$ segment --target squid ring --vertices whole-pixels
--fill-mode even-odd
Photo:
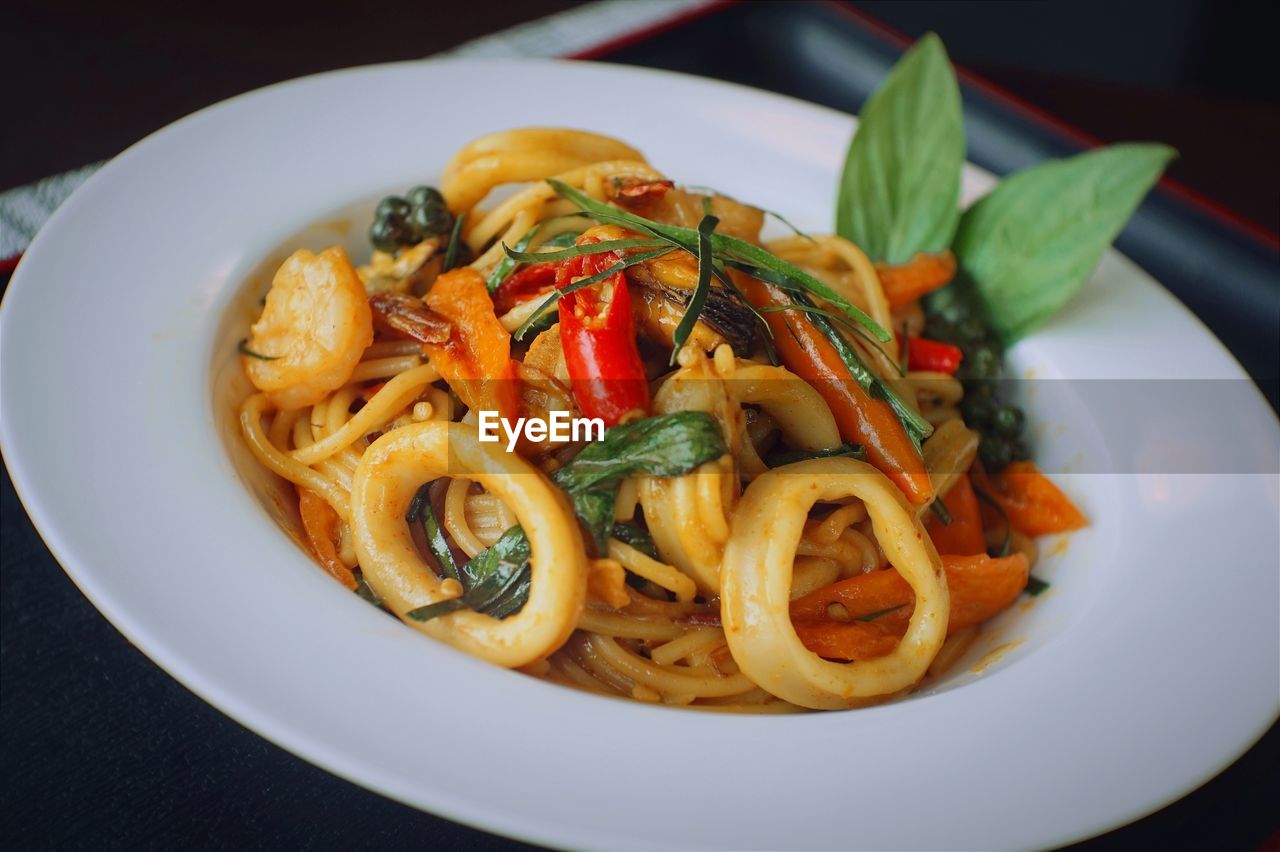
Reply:
[[[418,631],[501,666],[519,667],[544,658],[563,644],[575,628],[584,606],[588,566],[581,535],[566,499],[532,465],[494,443],[480,443],[474,428],[458,423],[428,421],[392,430],[374,442],[363,455],[353,479],[350,522],[359,563],[366,581],[396,615]],[[471,479],[504,501],[520,521],[531,546],[532,581],[528,601],[518,613],[501,620],[469,610],[461,610],[422,623],[407,617],[408,611],[451,597],[417,552],[404,516],[420,484],[444,476]]]
[[[804,461],[778,468],[755,479],[740,498],[721,568],[722,618],[729,648],[744,673],[764,690],[793,703],[815,709],[845,709],[906,689],[921,679],[943,643],[949,619],[949,595],[940,559],[922,526],[896,486],[872,466],[846,457]],[[882,550],[915,592],[915,607],[906,633],[892,654],[864,661],[837,663],[824,660],[804,647],[791,622],[789,601],[794,559],[809,509],[815,502],[853,495],[864,502]]]

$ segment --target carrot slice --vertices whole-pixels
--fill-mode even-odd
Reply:
[[[305,533],[315,556],[325,570],[350,590],[356,590],[354,574],[339,558],[337,548],[339,516],[322,496],[309,489],[297,488],[300,514]]]
[[[790,603],[793,625],[800,639],[812,651],[830,659],[859,660],[890,653],[906,630],[914,604],[914,594],[907,582],[892,568],[844,579],[816,590]],[[1026,586],[1029,574],[1029,564],[1024,554],[1019,553],[1003,558],[993,558],[983,554],[968,556],[947,555],[942,557],[951,599],[948,634],[985,622],[1010,606]],[[848,620],[836,620],[830,613],[834,605],[843,606]]]
[[[807,649],[825,658],[840,660],[863,660],[888,655],[895,649],[904,631],[894,631],[876,622],[841,622],[827,620],[796,622],[795,627],[797,634]]]
[[[854,619],[913,603],[914,594],[910,586],[896,570],[886,569],[853,576],[819,588],[791,602],[790,609],[793,621],[804,620],[825,620],[829,618],[828,607],[832,604],[841,604],[847,610],[849,618]]]
[[[942,560],[945,568],[951,599],[948,633],[985,622],[1013,604],[1027,585],[1029,574],[1029,563],[1025,554],[1017,553],[1003,558],[993,558],[983,554],[972,556],[944,556]]]
[[[1081,512],[1032,461],[1010,463],[1001,473],[992,475],[977,474],[976,484],[992,497],[1007,515],[1012,526],[1031,537],[1073,530],[1086,526],[1087,521]]]
[[[514,365],[510,357],[510,335],[498,320],[483,277],[473,269],[464,267],[446,273],[437,278],[425,298],[426,306],[450,323],[450,334],[446,343],[424,343],[424,349],[445,380],[468,407],[474,410],[497,410],[501,417],[513,420],[518,416],[520,400]]]
[[[957,264],[954,254],[948,250],[938,253],[918,253],[904,264],[892,265],[877,263],[876,270],[886,297],[891,308],[898,308],[942,287],[951,281],[956,272]]]
[[[914,505],[920,505],[932,497],[932,486],[921,457],[892,408],[883,400],[872,398],[851,376],[838,351],[801,310],[770,310],[763,316],[773,333],[774,343],[784,364],[812,386],[828,405],[843,439],[864,446],[868,461],[892,480]],[[787,308],[793,305],[785,291],[775,285],[735,272],[734,278],[747,300],[757,308]]]
[[[945,496],[945,504],[952,518],[952,522],[944,526],[936,516],[931,515],[926,522],[925,526],[939,554],[968,555],[984,553],[986,549],[984,533],[979,504],[969,478],[966,474],[961,477]]]

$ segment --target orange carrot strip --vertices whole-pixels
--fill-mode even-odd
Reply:
[[[869,462],[892,480],[914,505],[921,505],[932,495],[932,487],[921,457],[891,407],[884,401],[872,398],[851,375],[836,349],[800,310],[765,312],[764,317],[772,332],[776,348],[786,366],[811,385],[828,404],[843,439],[864,446]],[[788,306],[793,303],[781,288],[748,276],[735,274],[734,279],[748,300],[757,308]]]
[[[818,589],[790,603],[793,624],[800,639],[811,651],[832,659],[857,660],[889,653],[906,630],[914,603],[914,595],[909,585],[895,570],[887,569],[849,578]],[[1026,586],[1030,567],[1025,556],[1020,553],[999,559],[982,554],[970,556],[942,556],[951,600],[947,634],[987,621],[1011,605]],[[843,605],[851,621],[840,621],[832,618],[829,609],[833,604]],[[856,619],[873,615],[877,616],[868,622]]]
[[[863,660],[888,655],[895,649],[904,631],[891,631],[877,621],[869,622],[842,622],[828,620],[794,622],[797,634],[807,649],[825,658],[840,660]]]
[[[444,274],[437,278],[425,298],[428,307],[450,324],[449,339],[443,343],[424,343],[424,351],[445,380],[470,409],[498,410],[500,417],[514,420],[518,417],[520,399],[514,364],[510,357],[510,335],[498,320],[483,277],[474,269],[464,267]]]
[[[1007,515],[1011,525],[1026,535],[1036,536],[1073,530],[1086,526],[1087,521],[1081,512],[1032,461],[1012,462],[1000,474],[988,475],[976,474],[975,484],[991,496]]]
[[[983,554],[972,556],[946,556],[942,558],[946,573],[951,600],[948,633],[985,622],[1013,604],[1027,585],[1029,574],[1029,563],[1025,554],[1017,553],[1003,558],[993,558]]]
[[[925,526],[939,554],[968,555],[984,553],[986,549],[984,533],[979,504],[968,476],[961,477],[945,496],[945,504],[952,518],[952,522],[944,526],[937,517],[932,515],[927,520]]]
[[[956,258],[950,250],[937,253],[918,253],[904,264],[892,265],[877,263],[876,268],[882,287],[891,308],[902,307],[944,286],[952,280],[957,270]]]
[[[857,575],[819,588],[791,602],[790,609],[793,620],[825,620],[829,618],[828,605],[835,603],[843,604],[850,617],[854,619],[914,602],[914,594],[909,585],[896,570],[886,569]]]
[[[356,589],[354,574],[339,558],[337,548],[339,516],[324,498],[309,489],[298,487],[297,491],[299,496],[299,509],[304,530],[315,556],[325,570],[351,591]]]

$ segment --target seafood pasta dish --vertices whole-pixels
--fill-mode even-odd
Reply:
[[[661,704],[760,712],[852,708],[910,693],[959,659],[986,621],[1049,586],[1034,575],[1039,537],[1085,527],[1087,517],[1033,462],[1024,415],[1001,382],[1003,349],[1047,320],[1079,288],[1174,152],[1156,144],[1115,145],[1013,174],[962,213],[958,204],[964,141],[955,79],[940,43],[930,35],[909,51],[863,110],[840,180],[834,235],[802,233],[780,215],[708,187],[677,185],[627,142],[583,130],[529,128],[493,133],[462,146],[433,185],[382,198],[371,216],[368,255],[349,257],[341,247],[296,252],[279,267],[239,351],[254,391],[239,408],[242,435],[258,462],[296,487],[298,524],[316,562],[341,584],[423,634],[487,661],[581,689]]]
[[[371,230],[373,254],[357,268],[341,249],[295,253],[279,269],[242,350],[244,369],[257,389],[240,412],[244,435],[259,461],[297,486],[300,518],[315,559],[337,579],[428,635],[493,662],[582,687],[650,701],[761,709],[849,707],[908,691],[959,654],[983,622],[1010,606],[1027,588],[1037,549],[1032,536],[1080,527],[1084,517],[1025,457],[1020,410],[985,396],[969,407],[957,371],[966,360],[999,363],[980,333],[955,339],[956,323],[924,313],[919,299],[952,281],[956,260],[946,251],[878,265],[847,238],[798,234],[761,245],[764,211],[722,195],[675,186],[624,142],[580,131],[528,129],[495,134],[466,145],[446,168],[441,188],[421,187],[379,203]],[[491,191],[514,182],[519,190],[486,207]],[[966,421],[976,416],[990,432],[985,438]]]

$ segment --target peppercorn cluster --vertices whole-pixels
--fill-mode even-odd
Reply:
[[[930,305],[931,311],[926,319],[925,334],[928,338],[949,342],[959,347],[964,356],[955,376],[963,382],[965,392],[960,409],[966,425],[980,434],[979,457],[988,472],[999,472],[1011,462],[1029,459],[1031,454],[1024,435],[1026,420],[1024,412],[1018,406],[1001,401],[999,386],[1003,377],[1003,356],[1000,344],[968,299],[956,298],[941,304]]]
[[[454,221],[442,195],[435,187],[417,186],[410,190],[405,197],[391,195],[382,199],[377,206],[369,232],[370,241],[379,251],[394,252],[401,247],[414,245],[430,237],[448,234],[452,229]]]

